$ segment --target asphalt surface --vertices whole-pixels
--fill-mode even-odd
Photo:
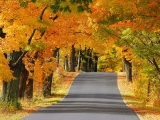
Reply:
[[[22,119],[25,120],[140,120],[137,116],[130,108],[126,106],[122,99],[119,91],[117,85],[117,79],[116,81],[117,76],[116,73],[99,73],[92,72],[90,73],[80,73],[75,79],[70,89],[69,94],[65,97],[63,101],[55,105],[42,108],[38,109],[38,111]]]

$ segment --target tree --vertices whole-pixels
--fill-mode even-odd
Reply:
[[[19,94],[21,98],[24,93],[24,87],[31,88],[28,92],[28,96],[32,96],[33,80],[33,75],[34,73],[34,78],[41,81],[48,78],[55,68],[54,63],[56,62],[52,58],[54,48],[58,46],[61,47],[64,45],[58,40],[63,41],[64,36],[66,36],[69,34],[66,31],[67,27],[62,29],[57,29],[53,26],[58,24],[62,28],[64,24],[61,25],[55,22],[63,12],[69,12],[73,11],[77,8],[78,11],[89,11],[88,6],[92,1],[91,0],[73,1],[68,1],[48,0],[44,1],[34,0],[25,0],[27,1],[19,0],[11,1],[13,0],[8,0],[0,2],[1,10],[0,15],[1,13],[1,22],[0,26],[3,27],[3,32],[0,28],[0,34],[2,38],[6,37],[1,43],[2,48],[1,49],[2,54],[4,53],[13,58],[15,58],[10,60],[10,67],[14,72],[14,77],[12,75],[12,71],[6,69],[8,75],[11,75],[6,79],[4,75],[0,75],[4,78],[1,79],[7,80],[10,79],[8,86],[13,86],[17,88],[13,89],[10,89],[8,95],[8,101],[11,101],[12,104],[15,99],[17,104],[18,100],[18,95],[17,89],[22,90]],[[60,31],[60,30],[64,32],[60,33],[65,35],[60,38],[56,37],[55,31]],[[20,84],[20,89],[18,87],[20,78],[24,78],[26,79],[21,79]],[[11,92],[15,92],[15,97],[10,94]],[[15,76],[16,80],[12,81]],[[27,84],[29,85],[25,85],[28,77]],[[39,67],[43,65],[45,67]],[[21,62],[23,58],[23,63]],[[5,89],[4,92],[6,94]],[[8,66],[7,64],[4,65]],[[29,77],[32,76],[32,78]],[[24,67],[23,65],[24,62]]]
[[[132,64],[134,73],[132,73],[137,75],[135,76],[140,76],[144,74],[148,77],[142,78],[141,78],[137,81],[140,81],[140,79],[145,79],[145,81],[144,82],[148,84],[148,88],[143,88],[141,85],[141,90],[147,89],[148,97],[151,92],[151,87],[155,86],[155,80],[159,80],[159,69],[160,71],[159,64],[159,50],[160,46],[159,41],[159,20],[160,15],[158,14],[160,10],[160,4],[159,0],[147,0],[137,1],[131,0],[127,1],[123,0],[120,1],[116,0],[110,0],[106,1],[102,0],[103,1],[97,1],[93,4],[91,8],[93,12],[92,16],[91,16],[96,27],[96,33],[95,35],[102,39],[109,39],[115,37],[115,42],[118,47],[122,50],[125,48],[129,49],[128,50],[120,54],[120,55],[124,56],[125,61],[127,60],[128,65],[131,66],[131,62]],[[137,67],[139,67],[139,71],[136,71]],[[98,13],[98,18],[97,16]]]

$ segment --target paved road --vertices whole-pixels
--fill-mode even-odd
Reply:
[[[37,112],[30,115],[23,119],[24,120],[140,120],[137,116],[131,109],[126,106],[122,99],[117,86],[116,77],[117,77],[115,73],[94,73],[90,72],[92,73],[81,73],[77,76],[70,89],[69,93],[64,100],[56,105],[51,106],[43,108],[40,108]]]

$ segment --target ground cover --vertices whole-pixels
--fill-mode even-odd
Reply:
[[[44,107],[49,105],[53,105],[62,100],[67,94],[72,83],[74,79],[77,74],[76,72],[67,72],[61,76],[61,80],[57,80],[53,87],[54,88],[52,92],[54,94],[51,96],[40,100],[36,100],[30,101],[32,100],[27,100],[25,99],[20,101],[22,105],[22,109],[20,110],[16,110],[13,108],[7,108],[6,104],[0,103],[0,120],[19,120],[27,115],[32,113],[36,110],[41,107]]]
[[[146,106],[143,101],[142,101],[138,98],[136,97],[135,92],[135,88],[136,86],[133,80],[132,84],[131,82],[127,82],[125,79],[125,73],[121,72],[122,73],[118,73],[118,81],[117,79],[118,87],[119,89],[123,99],[127,106],[128,106],[134,110],[137,114],[140,119],[141,120],[160,120],[160,108],[156,107],[154,107],[150,104],[146,104]]]

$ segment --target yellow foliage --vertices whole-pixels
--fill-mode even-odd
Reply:
[[[52,72],[53,74],[53,72],[56,68],[57,65],[56,62],[45,62],[42,67],[42,68],[44,72],[46,77],[50,75]]]
[[[41,62],[37,60],[36,62],[35,60],[34,71],[34,80],[40,83],[44,82],[43,81],[43,73],[41,65]]]
[[[9,65],[8,66],[9,62],[5,57],[3,54],[3,53],[0,49],[0,80],[9,81],[14,79],[13,74],[12,76],[13,71],[11,71]]]
[[[120,48],[123,50],[121,50],[122,52],[122,56],[124,56],[128,61],[132,61],[133,57],[133,54],[130,48],[123,46],[125,47]]]

